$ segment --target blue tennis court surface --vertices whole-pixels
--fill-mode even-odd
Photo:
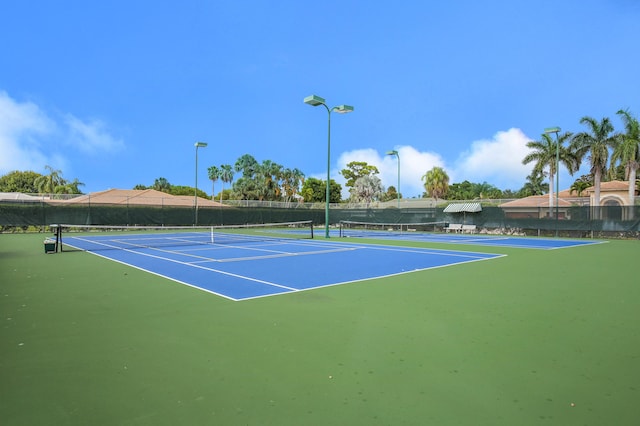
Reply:
[[[387,239],[421,242],[456,244],[466,244],[488,246],[537,249],[550,250],[564,248],[598,244],[604,241],[584,240],[576,240],[556,238],[525,237],[498,235],[462,234],[450,233],[440,234],[436,233],[410,232],[364,231],[360,230],[350,235],[346,232],[346,239],[358,238]],[[339,233],[335,231],[334,235],[338,237]]]
[[[344,241],[336,242],[329,240],[281,240],[249,241],[230,244],[207,243],[188,245],[177,243],[174,247],[168,244],[161,247],[128,247],[102,236],[73,236],[65,239],[65,245],[88,251],[100,256],[236,301],[294,292],[453,265],[497,258],[503,255],[458,251],[357,244]]]

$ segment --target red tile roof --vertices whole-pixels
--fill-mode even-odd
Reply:
[[[112,189],[88,194],[87,194],[67,200],[59,200],[56,202],[79,204],[87,203],[100,204],[141,205],[166,206],[183,206],[188,207],[194,205],[194,196],[177,196],[158,191],[153,189],[139,190],[129,190]],[[198,197],[198,207],[228,207],[218,202],[200,197]]]

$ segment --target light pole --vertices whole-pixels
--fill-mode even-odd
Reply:
[[[400,208],[400,159],[399,154],[397,150],[391,150],[386,153],[386,155],[395,155],[397,158],[398,180],[397,189],[397,198],[398,208]]]
[[[195,191],[194,204],[195,208],[194,219],[194,225],[198,225],[198,211],[197,198],[198,200],[197,192],[198,184],[197,186],[198,168],[198,148],[205,148],[208,144],[204,142],[196,142],[195,145],[196,150],[195,161]]]
[[[562,130],[557,126],[544,129],[545,134],[555,133],[556,137],[556,163],[555,161],[556,183],[555,187],[556,195],[556,201],[555,205],[556,211],[556,223],[555,236],[558,237],[558,224],[559,208],[558,204],[559,200],[559,142],[558,133]]]
[[[304,98],[304,103],[315,107],[316,106],[322,105],[327,109],[328,115],[328,139],[327,170],[326,193],[325,218],[325,238],[329,238],[329,214],[330,192],[330,156],[331,148],[330,150],[331,142],[331,112],[335,111],[342,114],[351,112],[354,110],[354,106],[345,105],[341,105],[330,108],[326,104],[325,99],[315,95],[311,95]]]

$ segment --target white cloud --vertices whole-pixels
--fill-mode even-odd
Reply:
[[[410,146],[397,146],[393,148],[398,151],[398,155],[400,159],[400,191],[404,197],[420,197],[424,191],[421,178],[427,171],[436,166],[443,167],[444,162],[439,154],[428,152],[422,152]],[[380,153],[373,149],[360,149],[343,153],[338,157],[337,167],[332,175],[333,179],[344,186],[345,179],[337,172],[346,168],[347,164],[353,161],[361,161],[377,167],[380,172],[378,176],[386,189],[390,186],[398,187],[398,161],[396,157]],[[342,196],[348,196],[346,189]]]
[[[465,180],[476,183],[486,182],[504,190],[509,189],[517,190],[523,186],[534,165],[523,165],[522,160],[530,150],[525,145],[530,139],[519,129],[513,128],[506,131],[499,131],[491,138],[471,142],[469,149],[462,152],[450,167],[439,153],[420,151],[411,146],[396,146],[400,159],[400,190],[404,197],[421,197],[424,191],[422,176],[434,167],[443,167],[448,174],[452,183],[461,182]],[[345,180],[339,173],[350,161],[361,161],[375,166],[380,170],[379,176],[386,189],[390,186],[397,187],[398,175],[398,163],[396,158],[369,148],[344,152],[339,155],[337,162],[332,167],[332,178],[343,186],[343,198],[349,197],[345,185]],[[327,175],[313,175],[319,179],[325,180]]]
[[[0,161],[0,176],[15,170],[30,170],[43,173],[46,165],[63,170],[68,169],[72,153],[65,151],[63,144],[85,153],[110,152],[119,149],[124,145],[122,141],[111,136],[102,122],[97,120],[84,122],[69,113],[59,121],[51,117],[37,105],[31,102],[20,102],[13,99],[4,91],[0,91]]]
[[[115,151],[121,149],[124,145],[122,140],[114,138],[106,131],[104,122],[97,120],[93,120],[89,122],[85,122],[70,114],[65,115],[65,123],[68,129],[68,143],[74,147],[86,153],[105,152]]]
[[[459,156],[450,172],[451,182],[458,182],[466,180],[473,182],[486,182],[502,189],[512,189],[517,190],[523,186],[527,177],[533,168],[533,164],[523,165],[521,160],[530,152],[525,143],[531,140],[520,129],[512,128],[507,131],[499,131],[489,140],[480,140],[472,142],[470,149]]]
[[[19,103],[15,101],[4,91],[0,91],[0,153],[0,175],[16,170],[27,170],[40,171],[49,159],[40,142],[41,138],[55,131],[55,124],[40,110],[38,106],[30,102]]]

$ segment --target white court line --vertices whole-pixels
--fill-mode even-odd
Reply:
[[[215,272],[225,275],[269,285],[293,291],[298,291],[298,289],[279,284],[274,283],[267,281],[244,276],[216,269],[203,266],[189,262],[185,262],[160,256],[158,256],[148,253],[141,253],[141,252],[125,248],[118,248],[119,250],[140,255],[176,263],[187,266]],[[89,253],[93,254],[131,266],[135,267],[142,270],[147,271],[166,278],[175,281],[173,278],[144,269],[131,264],[124,261],[120,261],[107,256],[101,255],[90,250]],[[72,247],[75,247],[70,244],[66,244]],[[194,286],[194,287],[201,288],[201,287]]]
[[[267,255],[259,256],[253,256],[234,258],[222,259],[218,259],[212,260],[220,263],[229,262],[234,262],[248,260],[252,260],[269,259],[285,257],[305,256],[323,254],[343,252],[358,250],[360,248],[352,247],[347,248],[335,249],[307,252],[284,252],[280,254]],[[204,259],[203,262],[207,262]]]
[[[109,239],[109,241],[117,241],[131,247],[129,248],[110,244],[100,241],[95,241],[92,237],[84,238],[80,236],[74,236],[73,238],[107,248],[117,250],[121,250],[143,254],[133,249],[144,249],[153,250],[158,252],[175,254],[196,259],[192,262],[184,261],[185,264],[211,262],[230,262],[248,260],[254,260],[272,258],[320,254],[353,250],[357,248],[345,248],[343,247],[334,249],[309,252],[291,252],[262,248],[258,246],[252,246],[224,244],[202,244],[198,243],[188,248],[184,248],[179,250],[170,250],[156,247],[132,244],[118,239]],[[206,256],[201,256],[190,252],[204,250],[208,251],[215,250],[222,250],[229,248],[245,250],[272,253],[267,255],[246,256],[234,258],[226,258],[218,259]],[[295,244],[287,243],[291,245],[325,247],[323,243],[310,244],[308,243],[302,243],[297,240]],[[283,240],[273,241],[264,241],[263,246],[281,244]],[[168,260],[175,261],[174,259],[165,258]],[[155,256],[157,258],[163,258],[165,257]],[[85,250],[92,252],[94,250]]]
[[[489,253],[475,252],[456,250],[447,249],[427,248],[413,247],[391,246],[382,244],[358,243],[344,243],[344,245],[352,245],[359,248],[367,248],[379,250],[407,252],[425,254],[433,254],[443,256],[461,257],[480,258],[486,258],[487,255],[494,256],[497,254]]]
[[[443,265],[398,272],[380,276],[370,277],[320,285],[306,288],[298,288],[250,277],[200,265],[196,262],[186,262],[148,253],[144,253],[131,249],[113,246],[101,243],[99,244],[108,247],[113,247],[118,250],[149,257],[203,270],[213,272],[232,277],[246,280],[285,290],[287,292],[298,292],[368,280],[377,279],[431,269],[446,267],[459,264],[493,259],[506,256],[476,252],[459,252],[454,250],[413,248],[379,245],[373,244],[335,243],[326,242],[304,243],[299,245],[330,246],[335,248],[319,252],[297,253],[297,255],[326,253],[364,249],[415,253],[467,258],[468,260]],[[279,294],[269,293],[237,299],[225,294],[210,290],[148,269],[89,250],[85,250],[92,254],[147,272],[196,289],[220,296],[229,300],[238,301],[267,297]],[[91,240],[86,240],[80,237],[70,237],[85,241],[96,243]],[[66,244],[71,247],[78,248],[70,244]],[[156,250],[167,252],[173,252],[166,250]],[[210,262],[215,260],[204,258]],[[179,252],[180,255],[189,256]],[[493,257],[486,257],[488,255]]]

